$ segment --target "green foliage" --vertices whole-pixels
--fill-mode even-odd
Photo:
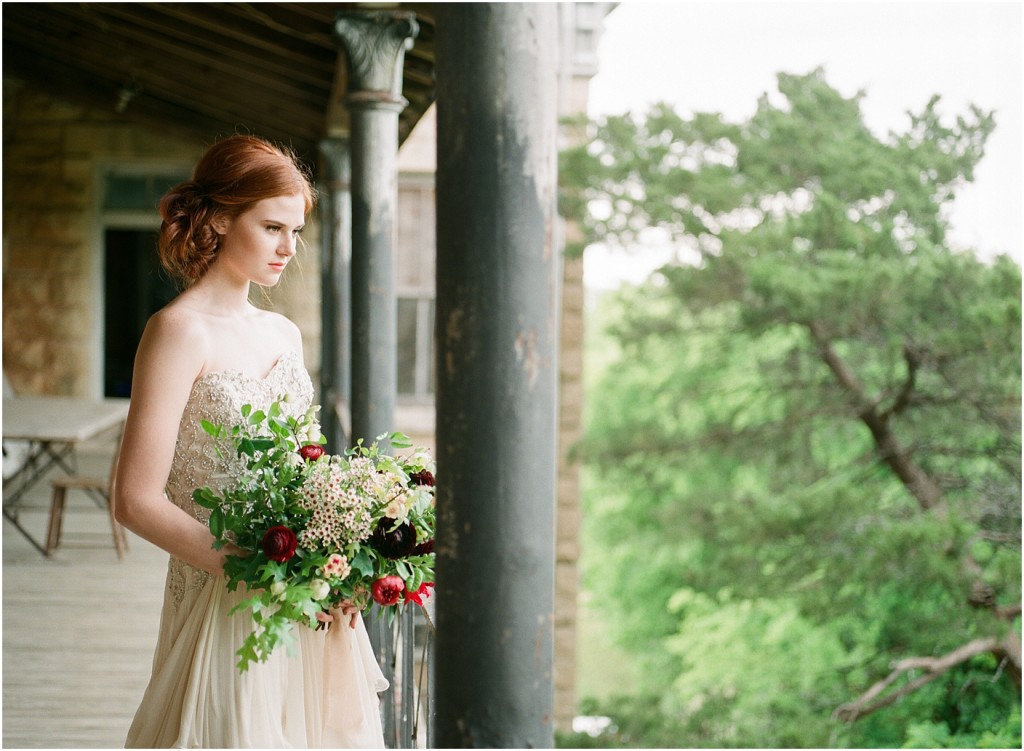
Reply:
[[[674,745],[791,746],[997,743],[1008,738],[1019,746],[1019,691],[1006,676],[1021,667],[984,655],[957,665],[901,700],[847,725],[832,714],[889,674],[895,660],[946,655],[973,638],[1004,636],[1010,625],[994,608],[1020,603],[1020,444],[1021,273],[1005,256],[988,263],[947,248],[945,213],[957,187],[970,180],[995,118],[976,109],[947,127],[934,98],[903,133],[879,139],[862,124],[858,97],[843,98],[815,71],[805,76],[779,75],[781,99],[763,97],[750,121],[732,125],[715,113],[682,118],[666,106],[590,124],[590,142],[563,155],[563,207],[582,221],[587,242],[635,247],[656,231],[700,260],[666,266],[647,283],[603,303],[602,370],[588,381],[587,437],[577,451],[586,463],[584,582],[599,600],[616,602],[609,615],[619,643],[633,653],[652,696],[602,707],[619,729],[604,740],[659,744],[650,712],[680,733]]]

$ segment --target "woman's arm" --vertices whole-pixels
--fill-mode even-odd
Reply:
[[[213,537],[205,525],[169,501],[164,494],[173,458],[179,424],[195,379],[202,371],[205,360],[205,336],[202,326],[186,312],[170,307],[154,315],[147,324],[138,349],[133,377],[131,403],[123,437],[114,489],[114,508],[117,521],[137,534],[197,568],[219,575],[223,572],[224,552],[212,549]]]

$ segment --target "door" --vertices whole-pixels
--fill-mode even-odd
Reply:
[[[105,232],[104,287],[105,293],[104,348],[104,395],[108,397],[130,397],[135,351],[148,318],[165,305],[177,294],[176,288],[160,265],[157,253],[157,230],[123,229],[108,228]]]

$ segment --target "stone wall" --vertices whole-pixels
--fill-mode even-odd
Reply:
[[[571,458],[572,450],[582,437],[584,298],[582,258],[564,258],[563,274],[560,343],[558,465],[557,488],[555,602],[555,656],[554,693],[555,727],[561,731],[570,731],[578,709],[576,686],[577,632],[581,511],[580,469],[578,463]]]
[[[3,79],[3,366],[16,393],[99,397],[102,392],[103,342],[103,259],[102,170],[113,165],[169,165],[189,171],[205,145],[127,122],[114,113],[91,110],[51,98],[14,79]],[[304,332],[307,364],[316,372],[319,362],[319,241],[315,225],[305,235],[308,245],[298,274],[293,272],[269,297],[275,308],[292,317]]]

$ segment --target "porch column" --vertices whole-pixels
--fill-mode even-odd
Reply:
[[[349,146],[347,139],[327,138],[319,144],[324,181],[321,204],[322,260],[321,346],[321,429],[327,439],[328,451],[341,454],[350,444],[346,429],[348,421],[338,414],[339,407],[346,416],[351,405],[350,390],[350,309],[349,266],[351,258],[350,231],[351,227]]]
[[[413,13],[393,11],[341,11],[336,18],[335,33],[346,51],[348,87],[344,102],[350,113],[352,244],[351,277],[351,443],[363,439],[369,445],[376,437],[393,432],[397,382],[397,304],[394,289],[394,225],[398,196],[397,183],[398,117],[408,102],[400,95],[405,54],[419,30]],[[393,687],[382,698],[381,713],[387,747],[399,746],[395,711],[394,646],[384,619],[371,617],[366,624],[379,665]]]
[[[404,53],[419,30],[413,13],[384,11],[369,12],[343,11],[337,17],[334,32],[345,48],[348,64],[348,92],[344,101],[350,112],[352,245],[351,278],[351,377],[352,441],[362,438],[369,444],[376,436],[393,431],[396,387],[396,329],[397,305],[394,290],[393,226],[397,200],[398,115],[408,103],[401,95]]]
[[[553,236],[556,220],[556,97],[557,3],[475,3],[435,5],[438,133],[437,210],[437,427],[438,493],[436,693],[438,747],[550,748],[553,744],[553,634],[557,400],[560,263]]]

